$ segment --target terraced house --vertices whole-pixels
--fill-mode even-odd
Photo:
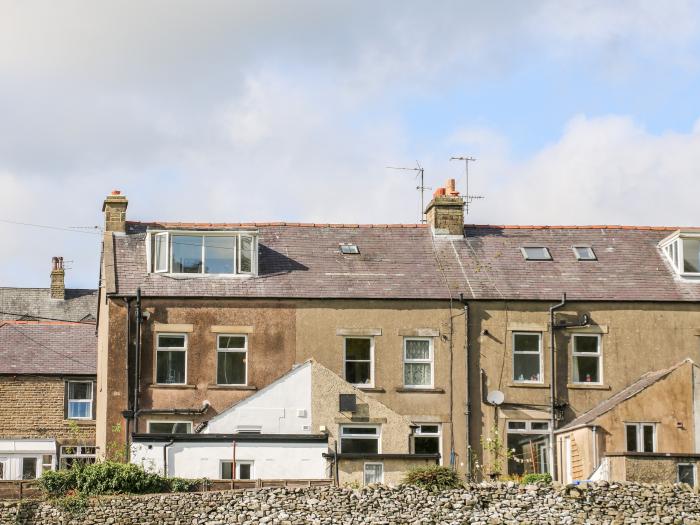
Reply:
[[[104,200],[105,228],[99,322],[97,442],[102,454],[114,443],[153,461],[168,473],[185,457],[195,457],[206,441],[233,450],[233,441],[250,443],[251,456],[219,461],[213,468],[223,478],[282,473],[279,449],[312,440],[323,448],[323,469],[313,468],[314,476],[334,476],[339,480],[396,481],[407,467],[435,459],[467,476],[548,471],[564,480],[600,476],[608,454],[700,453],[694,436],[682,451],[662,434],[694,430],[688,421],[671,428],[642,403],[622,421],[606,421],[605,432],[612,436],[652,427],[659,438],[651,450],[617,450],[618,438],[585,440],[559,434],[560,429],[629,387],[648,371],[667,369],[688,358],[699,359],[700,297],[698,232],[692,229],[602,226],[578,227],[464,226],[463,200],[450,180],[427,205],[425,225],[364,225],[261,223],[195,224],[126,221],[127,198],[115,193]],[[317,370],[326,370],[344,385],[330,390],[323,407],[292,399],[285,377],[311,359]],[[263,402],[278,423],[242,407]],[[506,449],[515,450],[507,464],[499,465],[492,458]],[[503,441],[503,450],[494,452],[489,437]],[[306,387],[312,400],[315,382],[312,373]],[[658,403],[675,402],[660,392]]]

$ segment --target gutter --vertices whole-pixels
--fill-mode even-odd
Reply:
[[[134,412],[134,420],[143,414],[163,414],[186,415],[203,415],[211,406],[208,401],[204,401],[202,408],[197,409],[191,408],[181,408],[159,409],[139,409]],[[134,426],[134,434],[138,434],[136,423]]]
[[[328,443],[328,434],[248,434],[244,433],[234,434],[189,434],[183,433],[175,434],[153,433],[148,433],[144,434],[132,434],[133,442],[166,442],[171,441],[175,442],[194,443],[220,442],[229,444],[234,441],[238,443],[247,442],[276,443],[274,442],[289,443]]]
[[[550,319],[550,420],[549,439],[551,471],[553,481],[558,481],[556,462],[557,458],[556,449],[554,441],[554,433],[556,422],[555,412],[556,406],[556,376],[555,357],[556,353],[555,348],[555,311],[565,306],[566,302],[566,293],[563,293],[561,302],[549,307]]]

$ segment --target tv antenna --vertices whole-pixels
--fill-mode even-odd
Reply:
[[[465,161],[465,178],[466,184],[464,197],[465,205],[465,214],[469,214],[469,206],[474,200],[483,199],[483,196],[475,195],[471,195],[469,192],[469,162],[475,162],[476,158],[469,156],[458,156],[454,157],[450,157],[450,161],[454,160]]]
[[[420,179],[419,185],[415,188],[420,191],[420,223],[426,223],[425,214],[424,194],[425,190],[428,190],[432,188],[424,186],[424,169],[417,160],[416,162],[417,167],[400,167],[388,166],[385,168],[389,169],[409,171],[417,172],[416,177]]]

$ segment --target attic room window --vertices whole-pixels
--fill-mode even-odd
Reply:
[[[577,260],[582,261],[593,261],[597,260],[597,258],[594,251],[592,247],[586,246],[574,246],[573,249],[576,256]]]
[[[669,239],[662,242],[661,246],[664,252],[671,263],[675,271],[681,275],[695,277],[700,276],[700,234],[696,233],[689,233],[677,232]]]
[[[551,260],[552,258],[548,248],[542,247],[528,246],[530,247],[522,247],[521,250],[523,257],[527,260],[533,260],[538,261]]]
[[[220,232],[203,234],[184,232],[154,232],[151,236],[151,268],[154,273],[225,275],[246,274],[254,274],[256,269],[257,237],[252,233]]]
[[[357,245],[355,244],[347,243],[343,243],[345,244],[340,244],[340,250],[342,254],[350,255],[353,254],[360,254],[359,249]]]

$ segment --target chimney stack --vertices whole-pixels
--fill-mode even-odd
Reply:
[[[425,210],[427,222],[430,226],[434,235],[456,235],[463,236],[464,232],[464,200],[456,189],[454,179],[448,179],[445,186],[436,189],[432,199]]]
[[[65,299],[65,271],[62,257],[52,257],[52,268],[50,276],[51,277],[50,296],[52,299],[63,300]]]
[[[126,214],[126,210],[128,205],[128,201],[125,196],[123,196],[119,190],[114,190],[105,198],[102,209],[104,213],[104,228],[105,232],[125,232]]]

